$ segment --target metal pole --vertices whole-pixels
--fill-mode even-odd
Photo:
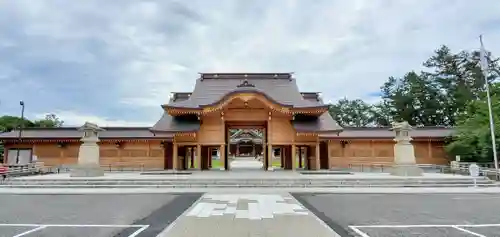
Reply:
[[[24,122],[24,102],[22,101],[20,101],[21,111],[21,120],[19,128],[18,143],[19,145],[22,139],[22,133]],[[16,154],[16,164],[20,163],[19,162],[20,150],[18,146]]]
[[[484,67],[482,71],[486,86],[487,100],[489,114],[490,132],[491,134],[494,163],[495,171],[495,175],[498,181],[498,171],[499,173],[498,161],[496,145],[495,127],[494,123],[493,116],[491,101],[489,89],[488,74],[487,72],[488,70],[487,64],[482,66]],[[482,34],[480,37],[480,41],[482,50],[485,54],[484,46],[482,38]],[[485,58],[482,60],[486,60],[486,55],[481,56]]]

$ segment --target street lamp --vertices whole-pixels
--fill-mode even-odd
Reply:
[[[20,101],[19,103],[21,107],[21,119],[19,127],[18,142],[18,144],[20,144],[22,139],[22,134],[24,123],[24,115],[25,105],[23,101]],[[16,164],[20,163],[19,162],[20,150],[18,146],[16,157]]]

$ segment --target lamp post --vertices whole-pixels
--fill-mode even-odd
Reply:
[[[20,101],[19,103],[21,107],[21,121],[19,127],[18,143],[20,144],[20,143],[22,139],[22,134],[24,123],[24,115],[25,105],[23,101]],[[18,146],[16,157],[16,164],[20,163],[19,162],[20,150]]]

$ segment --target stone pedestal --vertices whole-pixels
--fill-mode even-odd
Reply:
[[[394,146],[394,164],[391,170],[390,174],[397,176],[423,176],[423,170],[417,166],[414,152],[414,148],[410,141],[413,139],[409,135],[409,131],[413,128],[406,122],[402,122],[400,123],[393,123],[393,127],[392,129],[396,134],[394,141],[397,143]]]
[[[96,142],[99,142],[98,136],[98,132],[103,130],[96,125],[89,123],[84,123],[86,124],[79,129],[84,132],[84,134],[81,140],[82,142],[79,149],[78,160],[78,164],[71,169],[70,177],[91,177],[104,176],[104,170],[100,166],[99,159],[100,161],[99,146]]]

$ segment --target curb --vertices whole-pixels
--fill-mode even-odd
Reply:
[[[159,188],[143,189],[139,188],[125,189],[118,188],[110,189],[95,189],[91,188],[83,189],[73,189],[69,188],[51,189],[46,188],[36,189],[15,189],[11,188],[7,189],[0,189],[0,194],[15,194],[26,195],[49,194],[135,194],[139,193],[148,194],[179,193],[190,193],[211,192],[220,193],[235,192],[264,193],[268,192],[272,193],[281,192],[306,193],[321,193],[344,194],[382,194],[386,193],[415,194],[425,194],[436,193],[447,194],[451,193],[462,194],[485,194],[500,193],[500,188],[476,188],[473,187],[469,188],[333,188],[329,189],[313,188],[247,188],[181,188],[165,189]]]

